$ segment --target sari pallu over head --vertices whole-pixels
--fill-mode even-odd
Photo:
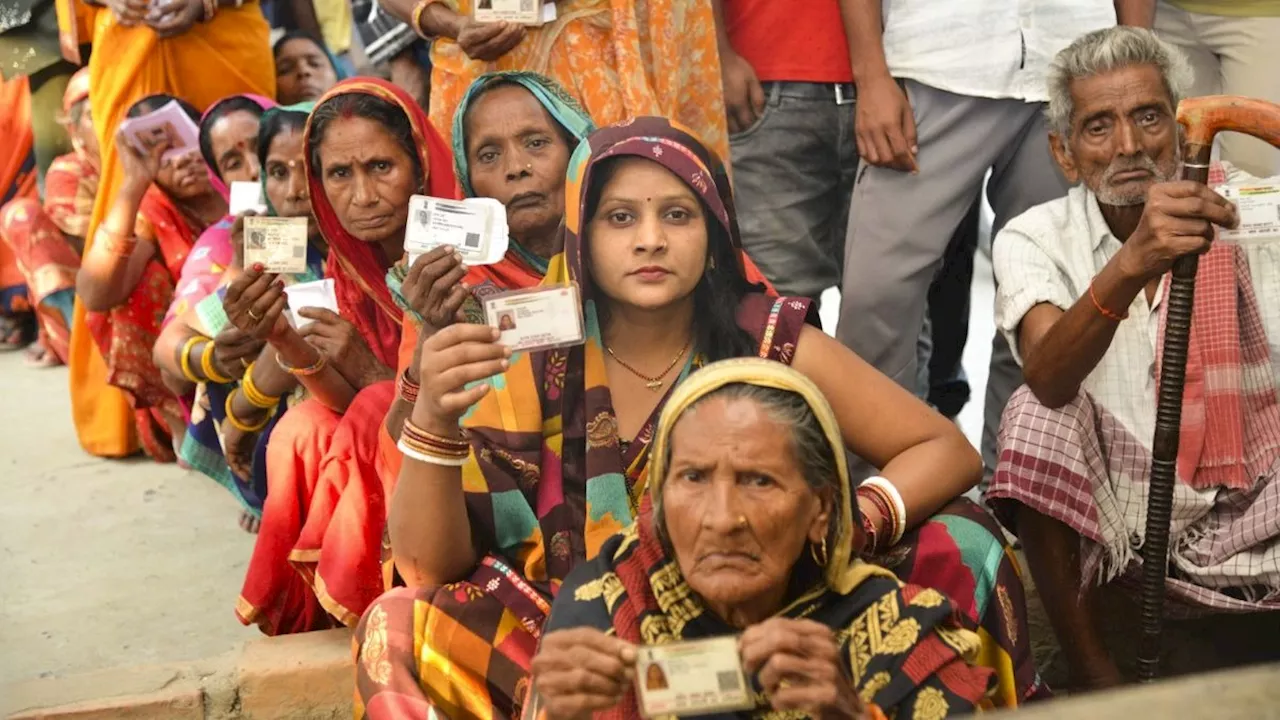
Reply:
[[[513,355],[509,371],[488,381],[493,388],[462,420],[472,442],[472,459],[463,467],[463,482],[473,528],[493,553],[505,558],[526,578],[552,594],[576,563],[594,556],[606,539],[631,524],[642,499],[649,443],[657,412],[622,451],[607,379],[594,289],[584,269],[583,223],[593,167],[609,158],[629,155],[650,158],[684,179],[706,205],[716,227],[708,242],[728,244],[723,256],[738,258],[711,271],[732,273],[746,294],[738,312],[738,324],[760,343],[760,354],[787,362],[794,344],[771,341],[772,336],[795,338],[812,307],[807,300],[766,297],[760,284],[750,284],[727,180],[719,160],[688,133],[659,118],[641,118],[627,124],[598,130],[574,152],[568,173],[563,253],[553,260],[544,285],[578,284],[582,294],[586,343],[572,348]],[[690,357],[676,384],[700,361]]]
[[[826,566],[816,567],[803,552],[792,570],[792,586],[803,589],[790,598],[776,616],[809,619],[829,626],[836,634],[850,679],[864,702],[873,702],[894,717],[925,720],[971,711],[984,700],[991,671],[970,667],[980,648],[977,635],[960,627],[952,605],[939,591],[901,584],[888,570],[862,561],[853,550],[859,515],[845,457],[845,447],[836,416],[818,388],[807,377],[778,362],[755,358],[716,361],[691,375],[666,401],[652,444],[653,458],[648,471],[649,492],[656,506],[669,468],[671,431],[684,412],[705,397],[726,386],[744,384],[797,393],[818,419],[835,458],[838,483]],[[652,645],[735,634],[739,631],[711,612],[685,580],[650,505],[627,531],[610,539],[597,557],[574,572],[553,608],[545,632],[591,626],[634,644]],[[599,715],[608,718],[640,718],[634,690],[629,690],[618,706]],[[766,696],[755,686],[756,706],[750,717],[788,717],[771,709]]]
[[[339,314],[356,326],[374,354],[385,366],[396,367],[404,312],[393,298],[385,280],[390,263],[379,247],[361,241],[344,229],[325,192],[319,168],[314,165],[312,158],[314,113],[306,126],[304,143],[307,149],[305,159],[313,213],[330,248],[325,275],[334,279]],[[340,95],[361,94],[378,98],[399,108],[409,120],[418,154],[417,158],[424,175],[421,180],[425,194],[445,198],[458,198],[458,189],[448,148],[430,124],[425,114],[406,92],[390,83],[379,79],[359,78],[341,82],[316,102],[317,107]]]

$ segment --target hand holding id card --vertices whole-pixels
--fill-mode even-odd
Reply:
[[[483,301],[487,324],[498,329],[500,333],[498,342],[509,347],[515,352],[530,352],[580,344],[584,342],[585,336],[578,287],[571,285],[558,287],[542,287],[487,296]]]
[[[410,200],[404,247],[410,264],[423,254],[441,245],[453,246],[462,256],[463,262],[469,265],[482,265],[498,263],[505,255],[509,242],[505,208],[500,201],[490,198],[469,198],[461,201],[415,195]]]
[[[165,159],[199,150],[198,137],[198,128],[176,101],[170,101],[157,110],[138,117],[124,120],[120,125],[120,130],[140,152],[146,153],[162,142],[167,142],[170,148],[162,155]]]
[[[1235,229],[1217,228],[1219,241],[1243,244],[1253,242],[1280,239],[1280,185],[1257,183],[1253,184],[1225,185],[1215,188],[1216,192],[1236,206],[1239,222]]]
[[[555,2],[543,2],[543,0],[475,0],[473,16],[477,22],[508,22],[528,26],[538,26],[556,20],[557,14]]]
[[[244,263],[247,268],[262,263],[266,272],[292,274],[304,272],[306,268],[306,256],[308,236],[306,217],[279,217],[247,216],[243,222]]]
[[[636,693],[641,714],[647,717],[670,715],[686,716],[747,710],[754,708],[754,698],[741,663],[737,636],[727,636],[703,640],[639,647],[636,669]]]

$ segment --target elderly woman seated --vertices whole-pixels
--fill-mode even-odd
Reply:
[[[992,672],[972,666],[979,647],[977,634],[960,628],[953,605],[938,591],[900,583],[889,571],[857,559],[863,545],[839,427],[832,409],[810,379],[781,363],[753,358],[728,360],[705,366],[677,388],[661,414],[648,473],[652,507],[569,575],[555,601],[532,672],[536,710],[548,718],[582,718],[601,711],[611,717],[638,717],[635,689],[637,647],[737,634],[741,664],[755,686],[756,711],[861,718],[939,718],[972,711],[985,703]]]

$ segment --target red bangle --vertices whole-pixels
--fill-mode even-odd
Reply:
[[[1127,311],[1122,315],[1116,313],[1104,307],[1097,298],[1095,293],[1093,283],[1091,282],[1088,289],[1088,293],[1091,300],[1096,309],[1103,317],[1115,322],[1119,322],[1129,317]]]
[[[889,524],[891,529],[890,536],[893,535],[893,527],[897,521],[889,501],[875,486],[860,486],[856,492],[856,498],[866,498],[881,516],[884,522]],[[877,527],[876,532],[877,546],[873,551],[879,552],[879,531]],[[870,519],[864,516],[864,523],[871,525]]]
[[[409,377],[407,367],[406,370],[399,375],[397,382],[397,389],[399,397],[405,402],[411,405],[416,404],[420,390],[420,385],[412,381]]]
[[[861,514],[861,524],[866,540],[864,545],[861,550],[860,555],[864,557],[870,557],[876,555],[878,542],[877,537],[878,533],[870,517],[865,514]]]

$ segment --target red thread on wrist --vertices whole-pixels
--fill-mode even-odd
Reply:
[[[1088,289],[1089,296],[1095,308],[1103,317],[1116,322],[1120,322],[1128,317],[1127,311],[1122,315],[1114,312],[1104,307],[1099,301],[1096,296],[1092,281]]]

